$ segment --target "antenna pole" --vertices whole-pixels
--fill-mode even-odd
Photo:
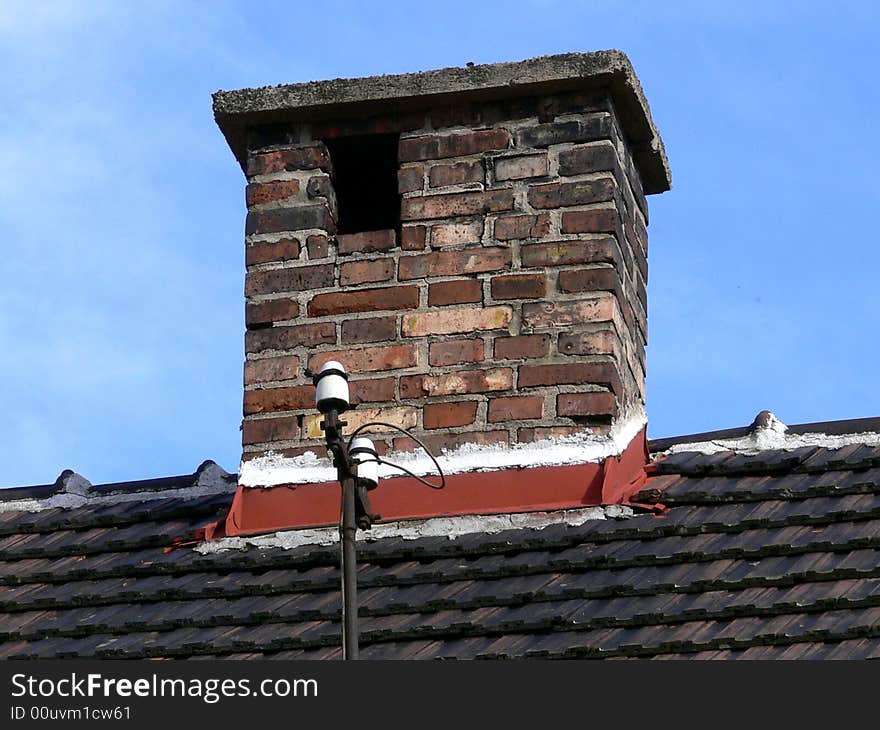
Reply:
[[[342,503],[340,529],[343,612],[343,660],[355,660],[359,659],[358,628],[357,571],[355,542],[357,529],[356,518],[355,491],[356,487],[354,479],[350,477],[342,480]]]

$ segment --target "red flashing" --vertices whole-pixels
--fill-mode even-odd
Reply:
[[[431,490],[409,477],[384,478],[379,488],[370,494],[373,509],[382,516],[380,522],[447,516],[482,515],[560,510],[607,504],[624,504],[641,489],[645,481],[645,467],[648,462],[646,430],[642,429],[623,452],[602,462],[546,467],[516,468],[487,472],[472,472],[448,475],[444,490]],[[226,536],[246,536],[291,529],[335,525],[339,520],[340,488],[336,481],[318,484],[289,485],[260,488],[239,486],[227,518],[204,528],[204,539],[211,540]]]

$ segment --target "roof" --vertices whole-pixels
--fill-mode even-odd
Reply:
[[[385,538],[359,545],[362,658],[627,657],[688,658],[880,658],[880,446],[852,443],[836,448],[814,446],[706,454],[686,449],[657,456],[640,499],[661,512],[599,507],[583,524],[422,539]],[[0,511],[0,657],[197,657],[338,658],[341,612],[336,546],[269,547],[202,552],[179,543],[222,514],[231,500],[234,481],[207,464],[194,474],[173,479],[160,489],[142,482],[114,486],[77,507]],[[30,498],[21,490],[6,490],[3,500]]]
[[[629,58],[619,49],[587,53],[574,53],[546,56],[515,62],[454,67],[417,73],[342,79],[216,92],[213,97],[215,119],[240,164],[244,169],[246,154],[246,129],[251,126],[332,118],[340,119],[423,109],[446,103],[457,104],[504,98],[550,94],[565,91],[607,88],[611,93],[623,129],[633,150],[646,193],[658,193],[670,189],[671,174],[663,143],[652,118],[648,103]]]

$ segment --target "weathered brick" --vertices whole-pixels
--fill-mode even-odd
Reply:
[[[319,144],[276,150],[261,153],[251,154],[248,159],[247,172],[248,177],[285,171],[303,170],[320,168],[328,172],[332,170],[330,158],[325,145]]]
[[[550,216],[546,213],[535,215],[520,215],[499,217],[495,222],[494,233],[494,238],[501,241],[531,238],[542,238],[548,235],[550,230]]]
[[[300,243],[295,239],[282,239],[276,242],[259,242],[246,245],[246,265],[251,266],[257,264],[298,259],[300,252]]]
[[[422,225],[409,225],[401,227],[401,248],[404,250],[424,250],[426,243],[426,227]]]
[[[299,314],[299,305],[295,300],[286,298],[269,300],[255,303],[249,301],[246,305],[246,327],[251,328],[276,322],[296,319]]]
[[[397,175],[398,183],[398,191],[400,194],[422,190],[424,186],[424,177],[425,169],[423,165],[400,168]]]
[[[394,399],[395,384],[396,380],[394,377],[353,380],[349,381],[351,402],[354,404],[377,402],[388,402]]]
[[[405,198],[402,202],[401,215],[402,221],[419,220],[479,215],[513,209],[514,205],[513,191],[509,189],[499,189],[486,191],[472,191]]]
[[[423,409],[423,425],[425,429],[433,429],[459,427],[469,425],[475,421],[478,404],[476,401],[426,404]]]
[[[341,344],[351,344],[388,341],[396,339],[397,327],[397,316],[392,316],[359,319],[347,319],[341,323]]]
[[[342,362],[349,373],[383,371],[413,367],[418,365],[418,349],[416,343],[408,343],[385,346],[373,346],[357,350],[353,349],[338,351],[315,353],[309,359],[309,369],[317,373],[325,362],[331,360]]]
[[[513,387],[513,371],[509,368],[493,368],[486,370],[477,370],[459,371],[435,376],[427,375],[404,376],[400,378],[400,395],[402,399],[430,396],[437,396],[509,390]]]
[[[541,274],[523,274],[515,275],[494,276],[491,281],[491,291],[493,299],[498,300],[542,298],[546,295],[547,283],[546,275]]]
[[[431,226],[431,248],[438,248],[479,243],[482,237],[483,227],[483,220],[479,219],[475,221],[459,223],[444,223]]]
[[[403,406],[399,407],[371,408],[358,409],[346,412],[344,418],[347,423],[347,428],[350,432],[370,422],[380,421],[392,424],[407,429],[413,429],[417,424],[417,408],[410,406]],[[316,413],[307,415],[303,423],[303,437],[315,439],[323,438],[323,432],[319,425],[324,418],[322,414]],[[391,431],[391,429],[377,428],[375,432]]]
[[[319,323],[267,328],[247,331],[245,339],[247,353],[255,353],[267,350],[286,350],[298,347],[313,347],[320,344],[327,344],[336,342],[336,334],[335,325],[331,322]]]
[[[461,275],[508,269],[511,264],[511,252],[509,248],[497,247],[485,247],[451,251],[442,251],[400,258],[398,276],[401,281],[428,277]]]
[[[535,154],[496,158],[494,162],[494,176],[496,181],[515,180],[547,176],[549,172],[548,158],[546,153]]]
[[[558,438],[582,434],[589,430],[582,427],[567,426],[567,427],[559,426],[551,427],[531,427],[519,428],[517,432],[517,439],[518,443],[526,443],[553,438]]]
[[[328,206],[323,203],[318,204],[302,205],[264,210],[253,210],[248,212],[246,220],[246,235],[274,233],[310,229],[318,229],[334,232],[336,224]]]
[[[558,350],[560,354],[571,355],[614,355],[616,358],[619,354],[619,346],[616,334],[611,330],[602,330],[586,332],[564,333],[559,336]]]
[[[494,342],[494,355],[496,359],[535,359],[544,357],[549,353],[550,339],[550,334],[540,334],[536,335],[520,335],[508,337],[497,337]]]
[[[618,167],[618,158],[614,146],[609,142],[579,146],[564,150],[559,153],[559,174],[567,176],[604,171],[615,171]]]
[[[327,236],[321,235],[312,235],[307,238],[308,259],[313,259],[326,258],[329,254],[329,242]]]
[[[594,141],[600,139],[610,138],[613,133],[613,121],[609,115],[603,114],[579,119],[541,124],[519,130],[516,135],[518,147],[546,147],[553,144]]]
[[[400,139],[398,158],[400,162],[407,162],[464,156],[487,151],[507,148],[511,142],[511,135],[506,129],[492,129],[440,135],[430,135]]]
[[[521,249],[521,259],[524,267],[537,267],[582,264],[599,263],[614,263],[617,259],[617,245],[614,239],[610,237],[588,240],[557,241],[544,243],[524,244]]]
[[[484,343],[482,339],[458,339],[431,343],[429,347],[429,362],[431,366],[439,367],[471,362],[481,362],[484,358]]]
[[[490,445],[509,443],[508,431],[500,430],[498,431],[471,431],[455,434],[442,432],[420,435],[420,438],[433,454],[439,454],[445,451],[453,450],[465,444]],[[412,451],[419,447],[413,440],[406,437],[399,437],[394,439],[394,451]]]
[[[244,414],[249,415],[260,413],[303,410],[315,408],[315,388],[311,385],[294,386],[249,390],[244,390]]]
[[[606,322],[614,322],[616,302],[614,297],[602,296],[604,297],[573,301],[545,302],[523,305],[522,318],[524,326],[533,327],[567,326],[585,323]]]
[[[551,183],[531,187],[528,191],[528,201],[535,208],[541,209],[580,205],[613,201],[616,187],[612,178],[597,178],[595,179],[561,183]]]
[[[581,211],[568,211],[562,214],[562,233],[612,233],[617,230],[620,222],[618,210],[614,209],[594,209]]]
[[[356,253],[387,252],[396,246],[396,232],[392,229],[341,235],[337,236],[338,250],[340,255]]]
[[[573,417],[598,416],[614,416],[616,411],[616,398],[611,392],[587,392],[585,393],[565,393],[557,395],[557,414],[561,416]]]
[[[253,296],[298,291],[306,291],[333,286],[334,282],[334,266],[330,263],[305,266],[300,266],[260,271],[251,271],[246,276],[245,293],[248,297]]]
[[[242,439],[243,445],[271,442],[296,440],[299,435],[298,420],[296,416],[286,416],[277,418],[245,419],[242,425]]]
[[[446,309],[435,311],[404,314],[402,320],[402,334],[406,337],[414,337],[508,328],[512,318],[512,309],[508,306],[495,306],[497,307]]]
[[[299,192],[300,188],[300,184],[298,180],[282,180],[259,184],[253,183],[248,185],[246,189],[246,203],[248,207],[256,206],[287,199],[296,196]]]
[[[558,278],[558,284],[560,291],[567,292],[598,291],[617,291],[620,287],[619,273],[613,268],[609,267],[590,268],[560,271]]]
[[[413,309],[418,306],[419,298],[418,286],[399,286],[392,287],[355,291],[330,292],[314,296],[308,306],[309,316],[320,316],[346,314],[371,311]]]
[[[299,358],[294,355],[281,356],[245,361],[244,372],[244,381],[246,385],[276,381],[293,380],[299,376]]]
[[[469,161],[450,164],[432,166],[429,172],[429,184],[432,188],[465,184],[468,183],[483,182],[484,176],[484,170],[481,161]]]
[[[461,279],[457,280],[437,282],[429,284],[428,293],[428,306],[444,306],[452,304],[473,303],[482,302],[482,285],[480,281],[475,279]]]
[[[545,364],[523,365],[519,366],[518,383],[520,388],[561,385],[581,385],[588,384],[609,386],[618,394],[620,389],[620,383],[619,374],[615,362],[586,362],[563,364]]]
[[[333,139],[339,137],[396,133],[420,129],[424,127],[426,123],[424,112],[386,114],[368,117],[360,116],[355,116],[340,120],[335,118],[312,122],[309,127],[313,139]]]
[[[343,263],[340,267],[340,284],[344,286],[387,281],[393,277],[395,261],[390,258],[371,260],[363,260]]]
[[[537,419],[542,418],[544,413],[544,396],[513,396],[511,397],[494,398],[489,401],[487,420],[491,422]]]

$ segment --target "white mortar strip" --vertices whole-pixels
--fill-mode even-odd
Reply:
[[[475,516],[444,517],[386,523],[374,525],[368,532],[359,531],[356,538],[362,542],[370,542],[391,537],[413,540],[429,537],[447,537],[450,541],[467,534],[493,534],[512,529],[528,529],[539,530],[554,525],[564,524],[572,526],[579,526],[591,520],[627,518],[633,514],[631,507],[611,505],[606,507],[592,507],[561,511]],[[193,549],[202,554],[210,554],[234,549],[275,548],[290,549],[305,546],[331,545],[339,542],[338,527],[329,527],[281,531],[267,535],[248,537],[228,537],[198,545]]]
[[[599,462],[622,453],[648,422],[643,410],[636,413],[614,425],[609,435],[601,437],[590,434],[555,438],[514,446],[466,444],[439,457],[438,462],[446,475],[527,467],[567,465]],[[327,458],[320,459],[313,451],[296,457],[284,457],[270,452],[265,456],[241,463],[238,483],[245,487],[259,488],[288,484],[310,484],[336,481],[336,472]],[[390,453],[383,458],[400,464],[419,476],[436,475],[436,469],[430,459],[421,452],[408,453]],[[401,475],[399,471],[380,464],[380,479]]]
[[[820,433],[790,434],[778,429],[760,429],[744,437],[731,439],[721,439],[699,442],[676,444],[666,450],[664,454],[687,452],[698,452],[706,454],[712,454],[724,451],[732,451],[746,455],[754,454],[769,450],[791,450],[809,446],[835,449],[850,445],[880,446],[880,433],[869,432],[835,435]]]

